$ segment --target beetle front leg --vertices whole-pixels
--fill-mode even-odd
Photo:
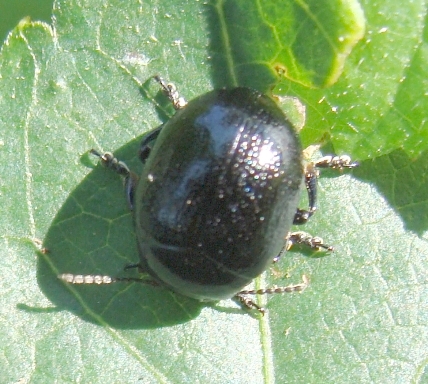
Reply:
[[[108,152],[102,154],[94,149],[90,149],[90,153],[100,158],[101,164],[106,167],[111,169],[120,175],[124,177],[125,191],[129,208],[133,211],[134,201],[134,194],[136,186],[138,182],[138,176],[134,172],[130,171],[126,164],[116,158],[112,153]]]

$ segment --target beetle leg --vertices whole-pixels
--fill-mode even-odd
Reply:
[[[135,269],[136,267],[139,271],[141,268],[141,267],[140,263],[130,263],[132,264],[127,264],[124,268],[124,270]]]
[[[153,76],[153,77],[160,85],[162,89],[162,90],[172,103],[174,108],[177,110],[181,109],[187,105],[187,101],[182,97],[179,94],[175,85],[171,83],[168,83],[158,75]]]
[[[313,163],[311,163],[306,166],[305,175],[305,184],[308,195],[309,203],[309,209],[305,210],[298,208],[295,215],[294,219],[293,224],[302,224],[307,222],[309,218],[313,215],[316,210],[317,184],[317,179],[319,175],[319,171],[315,168]]]
[[[287,235],[286,239],[286,243],[285,250],[288,251],[293,245],[298,244],[303,244],[309,247],[314,250],[318,251],[322,249],[329,251],[333,251],[335,249],[331,246],[324,244],[323,239],[319,237],[315,236],[311,236],[311,235],[305,232],[301,231],[296,232],[291,232]],[[275,262],[279,258],[284,251],[284,249],[274,260]]]
[[[124,182],[126,195],[129,208],[133,210],[134,191],[138,181],[138,176],[134,172],[130,171],[126,164],[116,158],[112,153],[108,152],[103,154],[91,148],[90,153],[100,158],[102,165],[106,167],[111,169],[120,175],[124,177]]]
[[[318,251],[322,249],[329,251],[334,251],[334,247],[324,244],[323,239],[316,236],[312,236],[306,232],[300,231],[295,232],[290,232],[287,234],[285,247],[283,247],[276,257],[273,258],[273,263],[278,262],[281,257],[282,257],[284,253],[291,249],[293,245],[298,244],[303,244],[309,247],[314,250]]]
[[[316,162],[315,161],[315,166],[318,168],[329,168],[342,170],[342,169],[346,168],[350,169],[355,168],[359,166],[359,162],[352,162],[351,158],[347,155],[336,156],[330,155],[328,155],[323,157]]]
[[[252,290],[244,290],[237,293],[235,297],[243,306],[249,309],[257,309],[263,316],[266,311],[265,309],[259,306],[250,299],[245,295],[263,295],[268,294],[281,293],[302,292],[308,287],[309,283],[309,279],[306,275],[302,275],[302,283],[291,285],[284,287],[276,287],[264,289]]]
[[[112,284],[118,282],[136,282],[154,286],[160,285],[155,281],[151,279],[138,278],[126,277],[114,277],[103,275],[82,275],[76,274],[64,273],[57,275],[57,277],[67,283],[74,284],[95,284],[99,285],[104,284]]]
[[[141,161],[144,163],[147,159],[149,155],[151,150],[151,146],[150,143],[157,138],[163,126],[162,125],[155,129],[145,136],[140,145],[138,155]]]
[[[263,315],[267,312],[266,311],[265,308],[261,307],[254,302],[254,301],[249,298],[245,296],[239,292],[239,293],[234,296],[234,297],[241,305],[249,310],[255,309]]]
[[[359,166],[359,162],[353,162],[348,155],[335,156],[331,155],[328,155],[323,157],[314,163],[310,163],[306,166],[305,175],[305,184],[308,195],[309,205],[309,209],[305,210],[298,208],[295,215],[293,223],[298,225],[307,222],[310,217],[315,213],[316,209],[317,187],[317,181],[319,174],[318,168],[329,168],[343,170],[344,168],[351,169],[355,168]]]

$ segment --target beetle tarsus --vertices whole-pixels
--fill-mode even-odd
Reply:
[[[253,290],[245,290],[241,291],[236,295],[260,295],[271,294],[282,293],[301,292],[305,290],[308,286],[309,284],[309,279],[306,275],[302,275],[302,282],[298,284],[295,284],[284,287],[275,287],[263,289]]]
[[[309,211],[298,208],[296,212],[294,217],[293,224],[298,225],[303,224],[307,222],[314,212]]]
[[[118,282],[136,282],[145,284],[153,286],[158,286],[158,283],[152,279],[141,278],[125,277],[113,277],[106,275],[83,275],[79,274],[64,273],[56,276],[61,280],[70,284],[94,284],[101,285],[112,284]]]
[[[333,251],[335,249],[331,246],[324,244],[323,239],[319,237],[315,236],[311,236],[311,235],[305,232],[301,231],[291,232],[287,235],[286,240],[286,250],[290,250],[293,245],[298,244],[302,244],[307,246],[314,250],[318,251],[322,249],[329,251]]]
[[[251,310],[255,309],[264,316],[264,315],[266,312],[265,308],[261,307],[254,302],[254,301],[247,297],[242,295],[240,291],[239,293],[235,295],[235,297],[243,307],[248,308],[246,309]]]
[[[359,162],[353,162],[349,156],[347,155],[335,156],[337,155],[327,155],[315,162],[315,166],[318,168],[329,168],[342,170],[342,169],[346,168],[350,169],[355,168],[359,166]]]
[[[265,308],[258,306],[254,301],[247,297],[247,295],[254,295],[277,294],[297,292],[302,292],[308,287],[309,283],[309,279],[306,275],[302,275],[302,282],[298,284],[291,285],[284,287],[275,287],[263,289],[253,290],[243,290],[239,292],[235,295],[236,299],[245,307],[251,310],[256,308],[263,316],[266,312]]]
[[[84,275],[76,274],[64,273],[57,276],[59,279],[71,284],[109,284],[116,283],[117,279],[110,276],[102,275]]]

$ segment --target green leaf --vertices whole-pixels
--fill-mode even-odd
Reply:
[[[320,2],[316,0],[302,1],[250,1],[223,0],[215,2],[215,11],[211,20],[213,33],[211,40],[212,49],[215,53],[217,80],[221,85],[248,85],[264,91],[277,80],[277,73],[282,74],[293,81],[311,87],[323,87],[333,84],[340,75],[346,58],[355,44],[362,38],[364,31],[364,16],[358,2],[353,0],[343,1],[332,0]]]
[[[251,316],[230,300],[205,305],[179,296],[163,288],[133,283],[107,286],[78,286],[62,284],[55,275],[64,272],[137,276],[135,271],[122,272],[123,266],[138,259],[133,228],[119,176],[101,167],[86,153],[90,148],[113,151],[138,173],[142,170],[135,154],[142,134],[164,122],[173,111],[165,105],[151,76],[157,73],[174,82],[188,99],[220,85],[221,72],[226,80],[231,72],[250,73],[248,65],[222,68],[215,49],[214,38],[219,31],[225,32],[219,1],[207,4],[164,1],[130,4],[116,3],[55,1],[53,24],[22,22],[9,36],[0,53],[0,186],[2,235],[0,329],[1,348],[0,369],[2,382],[38,382],[249,383],[353,382],[402,383],[427,381],[428,332],[427,289],[428,221],[427,208],[428,166],[423,113],[426,94],[424,48],[425,5],[421,1],[408,4],[381,2],[362,4],[368,32],[345,63],[343,76],[328,90],[309,89],[285,80],[279,83],[276,93],[301,99],[287,99],[287,104],[306,107],[306,125],[300,134],[307,145],[329,133],[335,150],[349,148],[349,153],[361,155],[362,165],[350,175],[326,171],[320,179],[318,213],[303,229],[322,237],[337,250],[332,255],[314,254],[297,248],[288,253],[256,282],[257,287],[299,283],[303,274],[310,278],[310,285],[303,293],[257,298],[268,310],[266,317]],[[261,70],[253,68],[256,87]],[[42,242],[50,252],[40,252]],[[254,53],[259,49],[254,35]],[[325,62],[335,62],[329,54]],[[414,152],[407,145],[413,142]]]
[[[290,81],[282,81],[276,89],[276,93],[298,97],[306,107],[306,126],[301,135],[303,142],[307,145],[317,142],[325,142],[326,138],[330,138],[337,153],[346,152],[360,159],[371,158],[387,154],[396,149],[400,148],[413,157],[419,156],[428,149],[426,112],[428,84],[426,60],[427,41],[425,28],[426,24],[426,4],[422,1],[413,2],[411,6],[405,7],[399,1],[374,1],[363,5],[364,14],[366,19],[366,33],[346,61],[343,74],[335,85],[326,90],[309,89]]]

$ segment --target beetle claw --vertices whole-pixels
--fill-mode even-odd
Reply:
[[[247,297],[242,295],[241,293],[238,293],[235,297],[240,303],[242,306],[250,310],[256,309],[263,317],[266,312],[265,308],[261,307],[254,302],[254,301]]]

